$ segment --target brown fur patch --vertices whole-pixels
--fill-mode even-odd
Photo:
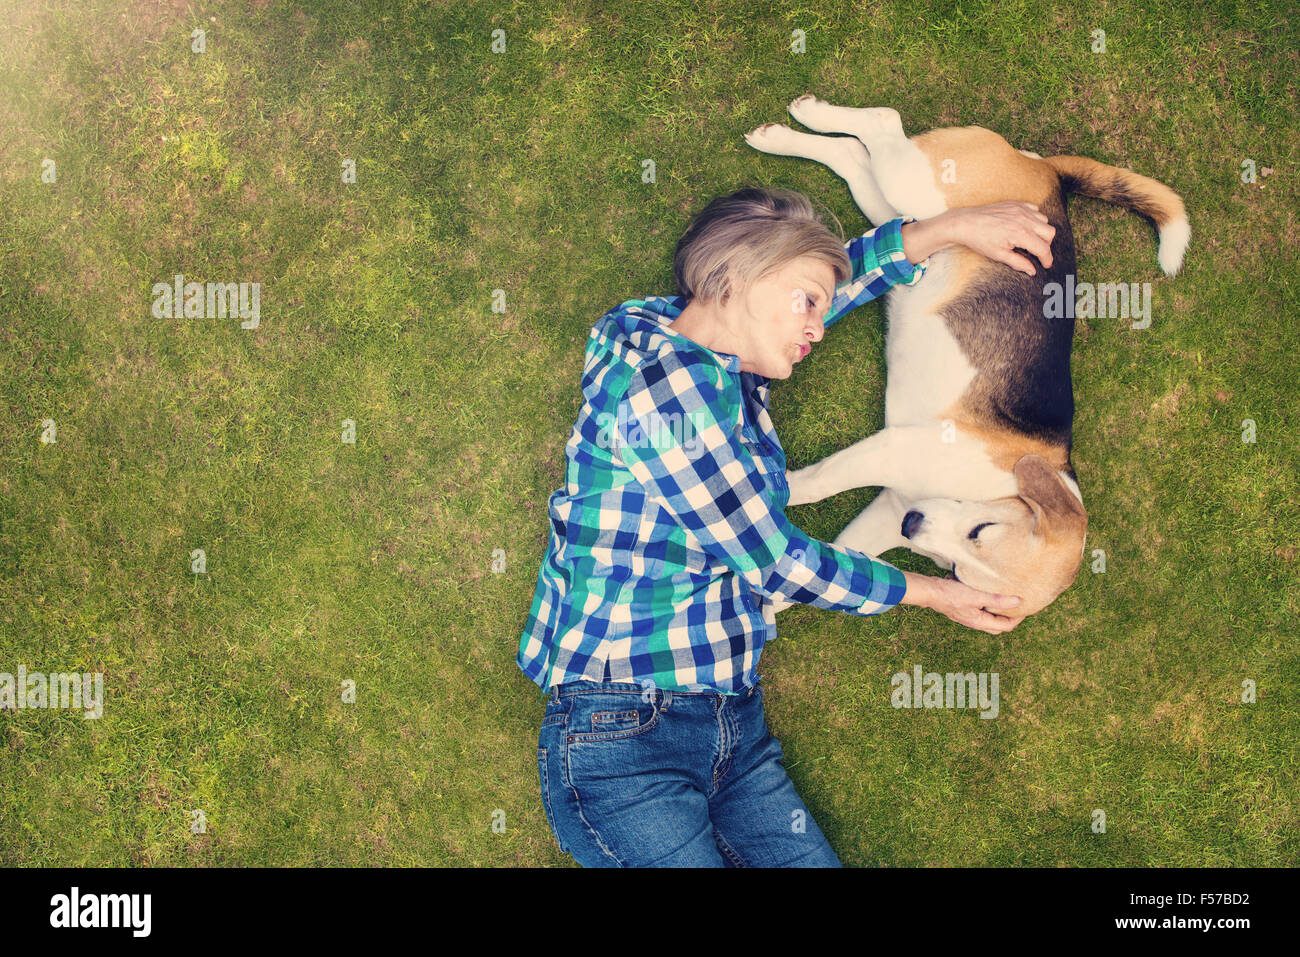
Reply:
[[[1056,469],[1066,470],[1071,468],[1067,449],[1057,444],[1048,443],[1030,436],[991,426],[972,417],[968,411],[957,404],[945,411],[943,417],[951,419],[962,434],[971,436],[982,442],[986,452],[995,466],[1009,473],[1013,471],[1017,462],[1026,455],[1034,454],[1043,458]]]
[[[913,137],[911,141],[927,156],[936,175],[936,183],[950,208],[964,208],[1006,201],[1017,201],[1041,204],[1059,188],[1059,175],[1045,160],[1025,156],[998,134],[979,126],[934,129]],[[952,182],[944,182],[945,161],[951,161]]]

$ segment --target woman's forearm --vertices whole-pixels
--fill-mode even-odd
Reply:
[[[934,594],[933,577],[920,575],[904,571],[906,591],[899,603],[904,604],[916,605],[922,607],[931,607]]]
[[[905,255],[915,266],[935,252],[954,244],[955,240],[952,236],[949,227],[948,212],[931,218],[904,224],[900,230]]]

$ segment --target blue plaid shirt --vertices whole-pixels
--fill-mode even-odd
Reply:
[[[589,334],[582,380],[583,404],[566,447],[566,484],[549,497],[550,539],[518,650],[518,666],[544,690],[569,681],[603,679],[607,663],[611,679],[673,690],[740,694],[754,683],[762,646],[776,634],[771,597],[864,616],[879,614],[897,604],[906,592],[903,574],[887,562],[811,538],[792,524],[782,511],[789,500],[785,457],[768,412],[769,379],[740,369],[738,356],[714,352],[665,328],[686,305],[678,296],[626,301],[602,316]],[[838,287],[822,323],[828,327],[852,309],[898,284],[915,285],[925,272],[902,252],[901,226],[909,220],[895,219],[845,244],[854,270],[850,280]]]

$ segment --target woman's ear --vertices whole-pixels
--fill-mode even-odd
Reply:
[[[722,293],[717,300],[719,309],[724,308],[734,295],[740,294],[743,290],[743,284],[736,279],[735,273],[728,269],[725,280]]]

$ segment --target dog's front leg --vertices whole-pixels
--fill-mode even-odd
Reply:
[[[908,426],[888,427],[863,440],[808,467],[787,474],[791,493],[789,506],[815,502],[853,488],[876,486],[894,488],[910,498],[946,497],[985,500],[1016,494],[1017,487],[1014,475],[994,467],[981,442],[935,422],[934,426]]]
[[[910,544],[901,531],[902,520],[908,508],[907,502],[895,490],[886,488],[847,526],[832,543],[838,547],[856,550],[874,558],[896,547],[906,547]]]
[[[787,474],[788,482],[791,491],[789,505],[794,506],[822,500],[852,488],[876,486],[892,486],[898,475],[899,446],[909,429],[887,428],[814,464]]]

